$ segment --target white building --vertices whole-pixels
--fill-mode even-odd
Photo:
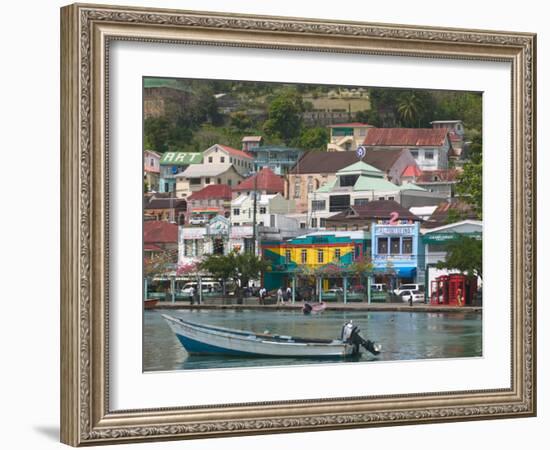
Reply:
[[[203,152],[203,165],[217,165],[232,164],[237,172],[241,175],[245,177],[254,170],[254,158],[246,152],[225,145],[215,144]]]
[[[426,282],[428,295],[431,296],[431,282],[441,275],[447,275],[453,273],[460,273],[457,270],[437,269],[436,264],[445,260],[447,255],[446,248],[447,243],[456,238],[457,235],[467,236],[478,239],[482,239],[483,225],[482,221],[476,220],[464,220],[462,221],[453,223],[435,228],[421,230],[423,244],[425,248]],[[478,285],[481,285],[482,280],[478,277]]]
[[[176,175],[176,197],[187,197],[192,193],[200,190],[210,185],[217,184],[224,184],[230,186],[236,186],[245,178],[236,169],[232,163],[204,163],[191,165],[182,172]]]
[[[410,202],[431,203],[438,204],[442,199],[433,200],[434,195],[411,183],[397,185],[385,179],[383,172],[363,162],[359,161],[336,172],[336,179],[326,184],[309,195],[308,200],[309,204],[308,211],[310,219],[309,224],[310,228],[324,228],[326,218],[330,217],[353,206],[360,206],[376,200],[394,200],[401,204]]]
[[[291,223],[294,228],[294,223],[299,224],[296,220],[285,217],[286,214],[293,213],[295,209],[294,201],[285,199],[281,194],[264,194],[258,196],[256,204],[256,223],[260,226],[286,228],[285,222]],[[254,209],[254,195],[249,195],[243,194],[231,201],[231,222],[232,226],[253,225]]]

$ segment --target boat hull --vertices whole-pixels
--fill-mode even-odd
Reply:
[[[191,354],[236,356],[245,357],[291,357],[316,358],[342,358],[353,354],[353,347],[338,340],[317,340],[320,342],[287,336],[279,336],[256,334],[252,332],[248,332],[192,323],[167,315],[162,315],[186,351]]]

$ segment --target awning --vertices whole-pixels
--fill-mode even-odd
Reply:
[[[393,267],[392,270],[398,278],[414,278],[416,275],[416,267]],[[387,269],[385,268],[375,268],[374,273],[379,274],[387,273]]]

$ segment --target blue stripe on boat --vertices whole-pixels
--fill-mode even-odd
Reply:
[[[202,354],[209,353],[230,355],[237,356],[264,356],[261,354],[233,350],[204,343],[181,335],[176,333],[177,338],[188,353],[195,353]]]

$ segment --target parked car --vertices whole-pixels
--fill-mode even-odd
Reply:
[[[422,302],[422,304],[425,300],[424,293],[418,290],[402,290],[400,296],[403,302],[410,302],[412,296],[412,302]]]
[[[381,292],[385,292],[387,289],[386,285],[382,283],[374,283],[370,285],[371,291]]]
[[[221,292],[221,286],[219,282],[202,282],[201,285],[203,293],[216,292]],[[197,292],[198,286],[198,282],[187,282],[180,291],[180,294],[186,296],[191,296],[191,287]]]
[[[189,219],[189,224],[192,225],[202,225],[207,223],[207,218],[202,216],[194,216]]]
[[[424,292],[424,285],[422,284],[403,284],[393,291],[395,295],[400,296],[403,291],[410,290],[414,290]]]

